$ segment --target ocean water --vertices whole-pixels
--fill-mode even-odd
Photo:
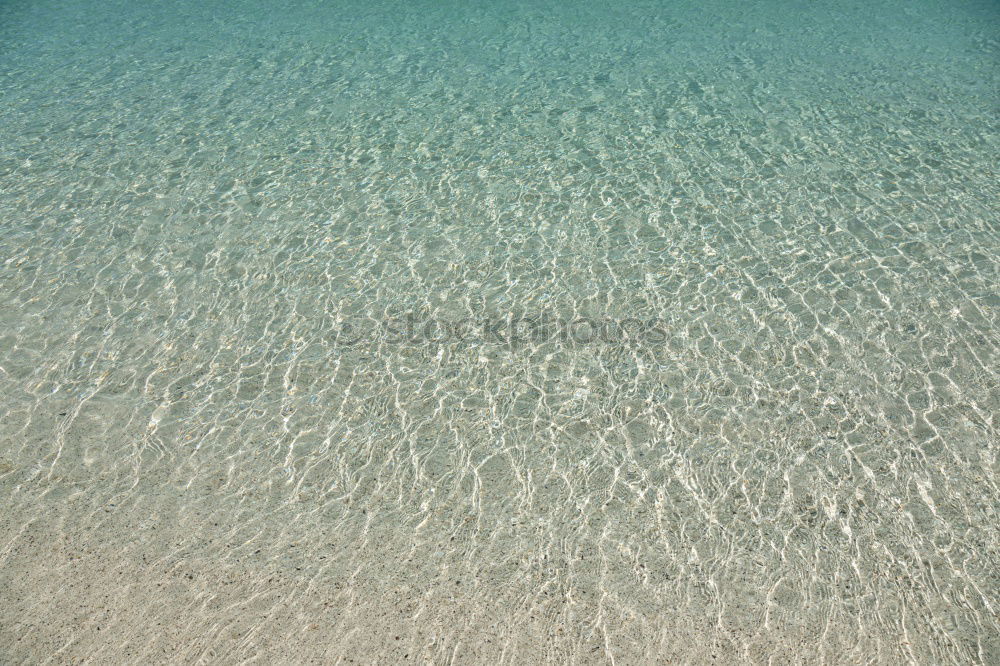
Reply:
[[[493,2],[8,0],[0,4],[0,655],[2,663],[1000,663],[1000,492],[998,488],[1000,183],[1000,8],[994,0]]]

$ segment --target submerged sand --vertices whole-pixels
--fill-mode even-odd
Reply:
[[[991,4],[724,3],[591,5],[294,2],[280,12],[250,1],[216,6],[182,2],[161,8],[111,3],[10,3],[0,29],[0,662],[9,663],[393,663],[998,663],[998,344],[997,11]],[[539,321],[607,323],[604,335],[548,336]]]

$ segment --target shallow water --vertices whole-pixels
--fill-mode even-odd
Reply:
[[[425,661],[466,663],[835,662],[1000,663],[998,485],[998,116],[1000,12],[994,2],[565,2],[289,2],[57,3],[5,2],[0,23],[0,657],[5,662]]]

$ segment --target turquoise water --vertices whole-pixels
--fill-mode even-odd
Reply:
[[[1000,9],[995,2],[404,2],[38,2],[0,4],[0,604],[0,662],[603,663],[999,663],[998,336]]]

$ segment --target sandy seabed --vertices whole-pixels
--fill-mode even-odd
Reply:
[[[1000,663],[998,436],[998,57],[996,3],[626,3],[612,7],[580,3],[292,3],[280,10],[252,3],[6,3],[0,27],[0,626],[0,663]],[[655,337],[544,338],[529,323],[547,317],[560,321],[656,322]],[[442,322],[514,319],[514,336],[441,337]],[[389,323],[411,319],[421,324],[404,338]]]

